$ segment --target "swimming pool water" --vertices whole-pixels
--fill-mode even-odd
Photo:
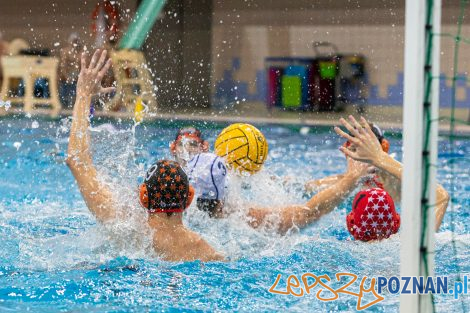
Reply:
[[[321,302],[313,294],[302,297],[276,295],[267,291],[280,273],[285,278],[291,274],[301,275],[306,272],[333,277],[336,272],[350,272],[360,276],[386,276],[399,275],[399,234],[379,243],[366,244],[352,241],[345,227],[345,218],[351,199],[308,229],[282,237],[267,231],[250,229],[240,214],[220,221],[209,220],[191,205],[184,222],[228,256],[229,262],[203,264],[199,262],[171,263],[159,260],[151,251],[147,228],[139,226],[146,218],[136,202],[136,189],[147,166],[159,158],[169,157],[168,142],[173,140],[178,125],[164,122],[138,125],[134,130],[131,123],[114,123],[116,130],[107,125],[99,127],[93,131],[95,157],[101,176],[109,182],[126,211],[127,217],[111,230],[98,225],[88,210],[64,161],[70,121],[20,117],[2,117],[0,124],[0,312],[101,312],[216,311],[264,312],[271,311],[355,311],[356,299],[351,296],[341,295],[339,301]],[[306,199],[301,187],[306,180],[345,171],[345,161],[338,148],[342,141],[328,128],[314,128],[304,136],[294,127],[259,125],[270,145],[268,160],[262,172],[243,180],[231,177],[228,197],[231,205],[243,207],[254,202],[263,205],[281,205],[299,203]],[[455,152],[450,154],[448,138],[440,138],[438,180],[448,189],[454,179],[453,199],[454,209],[448,212],[437,238],[436,275],[452,275],[470,272],[469,173],[470,138],[457,138]],[[452,296],[437,295],[437,311],[462,311],[462,302],[453,300]],[[398,310],[398,296],[388,294],[383,301],[368,311],[393,312]],[[223,125],[199,124],[211,145]],[[401,142],[399,136],[391,138],[391,150],[401,160]],[[452,235],[456,238],[457,256],[453,252],[451,244]],[[462,296],[465,307],[470,309],[470,296]],[[455,232],[450,233],[451,216],[455,221]]]

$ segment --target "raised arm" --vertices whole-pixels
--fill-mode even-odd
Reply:
[[[336,183],[314,195],[308,202],[303,205],[294,205],[278,209],[264,208],[253,208],[249,210],[250,224],[252,227],[256,228],[263,224],[268,224],[267,226],[275,227],[279,233],[283,234],[293,227],[303,228],[318,220],[324,215],[329,213],[341,203],[356,187],[360,178],[367,173],[368,165],[348,158],[348,170]]]
[[[369,125],[365,119],[361,117],[361,121],[362,125],[357,122],[354,117],[350,116],[350,123],[343,119],[340,119],[340,121],[354,137],[344,132],[336,126],[335,130],[338,134],[356,145],[356,151],[353,152],[343,147],[340,148],[342,152],[352,158],[363,162],[370,163],[398,179],[401,183],[403,167],[401,163],[383,151],[377,139],[371,130]],[[436,193],[436,203],[435,212],[436,216],[435,223],[435,229],[438,231],[446,211],[449,199],[449,196],[447,192],[441,185],[437,184]]]
[[[80,191],[88,207],[100,222],[105,222],[115,217],[115,210],[111,193],[105,185],[98,180],[96,168],[93,164],[90,149],[90,136],[88,131],[89,125],[89,113],[92,96],[99,93],[105,93],[112,92],[115,88],[101,88],[101,79],[111,65],[110,59],[106,59],[106,51],[96,50],[88,66],[87,65],[84,53],[81,57],[81,69],[77,84],[77,94],[73,112],[73,116],[69,139],[68,154],[66,162],[77,182]]]

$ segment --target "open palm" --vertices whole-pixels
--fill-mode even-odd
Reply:
[[[374,134],[366,120],[361,116],[361,121],[362,125],[357,122],[355,118],[351,116],[349,116],[350,123],[341,117],[340,121],[343,125],[351,134],[347,134],[338,127],[335,127],[335,132],[339,135],[355,145],[355,151],[351,151],[345,147],[341,147],[340,150],[348,156],[355,160],[372,164],[384,153],[380,144],[377,138]]]
[[[107,58],[107,51],[103,50],[97,49],[94,53],[88,66],[86,60],[86,52],[82,53],[81,58],[81,68],[77,83],[77,94],[88,94],[92,95],[101,94],[112,93],[115,89],[114,87],[108,87],[106,88],[102,87],[102,80],[105,74],[111,66],[111,59]]]

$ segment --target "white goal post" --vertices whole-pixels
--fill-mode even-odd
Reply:
[[[404,101],[403,118],[403,152],[402,195],[402,221],[400,263],[400,276],[434,276],[435,231],[434,226],[435,222],[434,207],[429,207],[427,216],[423,216],[424,206],[435,203],[436,177],[436,166],[423,167],[423,155],[428,154],[431,165],[437,163],[437,145],[439,94],[439,75],[440,41],[438,35],[431,36],[432,46],[431,68],[425,68],[426,42],[426,29],[434,34],[440,34],[441,18],[441,0],[428,1],[424,0],[406,0],[405,27]],[[400,313],[433,312],[433,305],[431,295],[408,294],[400,296]],[[425,88],[425,70],[432,71],[431,97],[430,118],[431,122],[429,144],[427,152],[423,147],[426,117],[424,116]],[[427,26],[426,15],[428,3],[433,3],[431,24]],[[423,227],[424,222],[428,225],[423,244],[421,242]],[[427,192],[423,197],[423,186],[427,183]],[[427,265],[423,261],[423,254],[427,254]],[[424,180],[426,170],[428,179]]]

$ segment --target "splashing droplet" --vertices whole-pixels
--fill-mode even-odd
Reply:
[[[22,144],[19,142],[14,142],[13,146],[14,146],[17,150],[18,151]]]

